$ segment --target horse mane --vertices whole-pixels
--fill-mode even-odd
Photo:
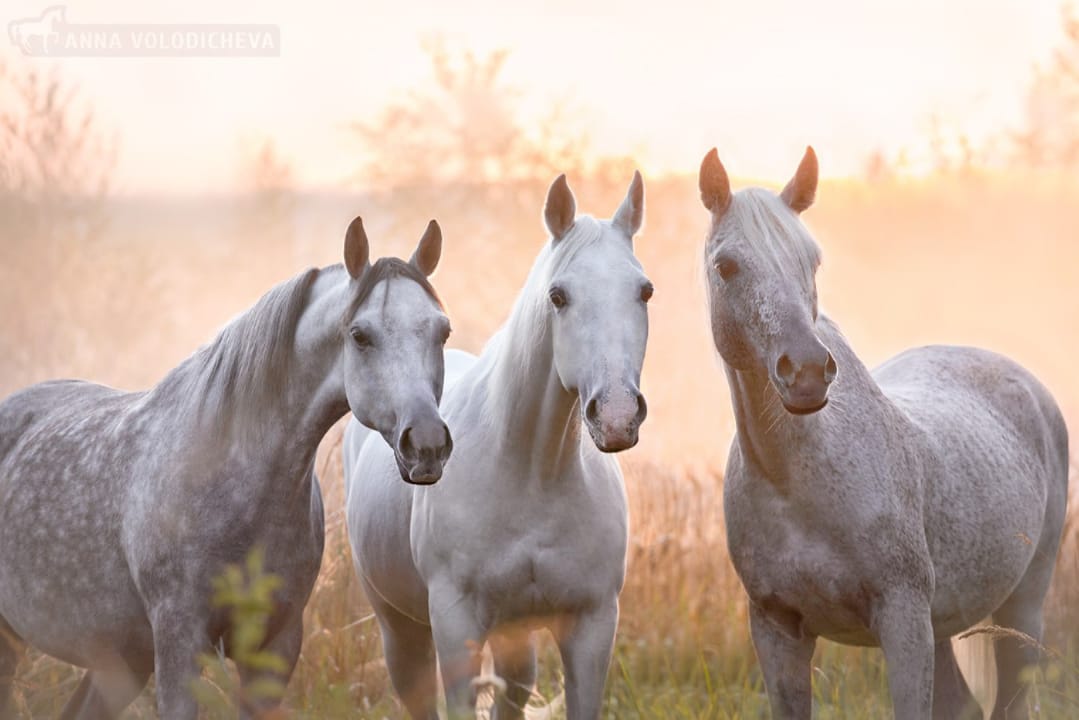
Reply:
[[[769,258],[781,268],[787,268],[792,261],[799,269],[812,274],[820,262],[821,252],[813,237],[781,198],[769,190],[762,188],[747,188],[737,193],[723,218],[714,231],[713,242],[718,246],[733,236],[741,235],[748,244]]]
[[[491,358],[496,361],[486,371],[497,375],[496,382],[500,387],[519,387],[532,377],[536,350],[548,341],[551,326],[550,314],[546,309],[550,279],[573,261],[582,250],[598,242],[603,235],[604,225],[598,220],[586,214],[577,217],[573,226],[560,240],[547,242],[537,257],[506,321],[484,347],[481,358]],[[492,407],[486,418],[493,420],[497,409]]]
[[[248,418],[256,418],[266,411],[287,384],[298,322],[306,306],[309,292],[321,271],[315,267],[272,288],[249,309],[234,319],[209,343],[198,350],[168,374],[158,385],[154,392],[178,392],[178,402],[191,401],[202,421],[212,423],[216,429],[226,430],[237,417],[245,425]]]
[[[338,264],[321,270],[312,268],[272,288],[249,309],[234,319],[208,344],[202,347],[169,374],[158,386],[158,392],[176,391],[178,402],[193,402],[201,422],[209,423],[224,437],[233,432],[254,432],[280,401],[293,371],[292,362],[298,323],[308,303],[311,288],[323,272],[344,272],[343,266]],[[441,302],[427,278],[413,265],[397,258],[388,257],[380,259],[367,269],[356,284],[341,323],[346,323],[379,283],[397,277],[406,278],[417,283],[441,306]]]

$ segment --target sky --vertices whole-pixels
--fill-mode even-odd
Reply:
[[[421,47],[424,38],[440,35],[451,49],[487,52],[504,48],[511,52],[503,78],[520,92],[526,117],[554,101],[569,99],[598,153],[632,154],[646,173],[692,172],[710,147],[718,146],[728,170],[740,177],[784,179],[809,143],[816,147],[825,177],[858,174],[870,154],[924,146],[931,116],[975,139],[1019,122],[1023,96],[1035,65],[1046,63],[1061,33],[1059,0],[816,0],[809,2],[774,0],[692,0],[511,3],[500,0],[320,2],[225,3],[220,0],[145,3],[134,0],[71,1],[66,4],[69,23],[273,23],[281,28],[282,55],[271,58],[101,58],[25,59],[0,36],[0,58],[22,63],[55,64],[62,75],[76,82],[106,128],[120,139],[115,189],[122,193],[227,191],[237,186],[242,149],[270,138],[294,167],[297,183],[305,189],[341,188],[354,176],[362,149],[347,127],[353,122],[373,119],[387,102],[431,81],[431,67]],[[0,11],[0,23],[38,15],[52,1],[8,0]]]

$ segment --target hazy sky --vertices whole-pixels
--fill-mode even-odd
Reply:
[[[622,154],[633,150],[645,171],[693,170],[706,150],[716,144],[734,175],[781,179],[791,172],[807,142],[817,147],[825,175],[856,173],[874,148],[889,151],[923,142],[931,113],[974,136],[1016,121],[1033,65],[1046,62],[1061,31],[1058,0],[857,0],[625,1],[514,3],[503,0],[326,3],[321,1],[236,3],[208,0],[145,3],[134,0],[67,2],[67,20],[74,23],[272,23],[280,25],[283,51],[279,59],[70,58],[57,61],[63,75],[79,81],[106,125],[121,138],[119,190],[225,190],[235,185],[240,146],[268,136],[294,164],[300,182],[307,187],[337,187],[354,172],[361,147],[345,128],[350,121],[372,118],[388,100],[431,78],[420,40],[441,33],[452,49],[512,50],[504,78],[523,92],[528,110],[556,98],[571,98],[600,151]],[[36,15],[55,1],[7,0],[0,22]],[[3,57],[15,59],[14,49],[1,37]]]

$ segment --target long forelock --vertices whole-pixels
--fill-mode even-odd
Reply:
[[[351,300],[342,318],[342,326],[347,326],[360,308],[380,283],[397,278],[410,280],[418,284],[437,305],[440,310],[445,310],[441,300],[428,279],[418,268],[411,263],[394,257],[385,257],[380,259],[364,271],[357,284]],[[388,294],[383,297],[388,301]]]
[[[795,270],[812,274],[820,260],[819,246],[799,219],[798,215],[791,211],[780,198],[770,191],[762,188],[748,188],[737,193],[728,210],[732,216],[721,221],[716,239],[720,245],[737,235],[758,254],[766,258],[786,274]]]

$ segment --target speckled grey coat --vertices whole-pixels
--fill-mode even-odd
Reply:
[[[1029,373],[1005,357],[973,348],[936,346],[907,351],[870,373],[852,351],[834,323],[818,312],[814,276],[820,252],[797,216],[813,201],[817,178],[816,159],[810,149],[793,180],[780,195],[754,188],[732,195],[726,173],[713,150],[700,169],[702,198],[713,217],[705,250],[713,336],[726,367],[737,424],[725,479],[725,510],[730,556],[749,596],[752,635],[776,719],[811,717],[810,663],[816,638],[883,647],[897,719],[981,717],[956,664],[949,637],[985,618],[1040,638],[1042,605],[1058,551],[1067,501],[1068,439],[1062,416],[1048,391]],[[998,696],[993,718],[1026,717],[1021,669],[1038,660],[1036,650],[1006,638],[997,642]]]
[[[211,604],[211,582],[227,563],[241,562],[256,545],[264,549],[267,569],[282,579],[268,627],[267,647],[287,662],[286,682],[300,651],[302,611],[319,571],[324,538],[322,501],[314,471],[315,451],[324,433],[351,407],[359,419],[392,440],[403,428],[435,427],[440,445],[449,440],[437,409],[443,376],[442,349],[447,321],[421,270],[431,271],[438,258],[437,248],[409,266],[398,259],[369,265],[363,227],[354,222],[346,242],[347,273],[341,266],[309,271],[276,288],[148,392],[127,393],[80,381],[47,382],[19,392],[0,403],[0,718],[11,718],[11,676],[25,644],[89,670],[64,711],[64,717],[103,718],[116,716],[141,690],[151,672],[155,672],[159,712],[167,720],[191,720],[197,711],[189,686],[198,673],[197,655],[228,639],[228,615]],[[360,348],[347,330],[362,325],[380,349]],[[398,452],[398,467],[416,465]]]

